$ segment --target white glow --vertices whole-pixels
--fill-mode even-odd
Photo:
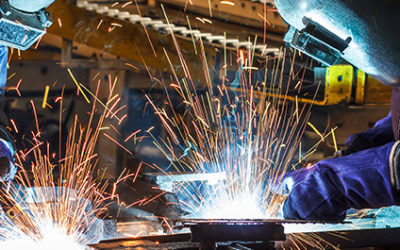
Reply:
[[[0,241],[0,249],[19,249],[42,250],[55,250],[53,249],[62,250],[84,250],[85,246],[78,244],[74,235],[67,235],[63,229],[56,227],[52,225],[45,225],[40,227],[40,230],[44,238],[40,240],[34,239],[25,234],[21,233],[16,233],[14,237],[5,239],[4,241]]]
[[[196,217],[202,218],[215,219],[265,219],[269,217],[267,213],[267,209],[262,207],[260,200],[257,195],[247,194],[243,194],[238,196],[233,199],[226,198],[226,196],[220,196],[211,203],[211,204],[200,207],[200,211]]]

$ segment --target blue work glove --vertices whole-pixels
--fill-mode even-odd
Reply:
[[[342,155],[346,155],[354,153],[363,150],[375,147],[384,145],[395,140],[393,131],[392,126],[392,118],[390,112],[389,115],[375,123],[374,127],[364,132],[355,134],[350,136],[349,137],[346,142],[346,149],[341,151]]]
[[[340,158],[334,158],[321,161],[310,168],[301,171],[297,171],[298,174],[287,177],[286,182],[290,192],[283,206],[283,213],[285,218],[290,219],[322,220],[331,221],[336,221],[343,220],[346,215],[346,211],[351,208],[359,209],[368,208],[376,208],[400,204],[397,194],[399,189],[397,169],[399,169],[399,148],[398,143],[392,142],[386,145],[362,151]]]
[[[42,9],[47,7],[55,1],[53,0],[9,0],[10,5],[15,8],[22,11],[32,13],[37,12]]]

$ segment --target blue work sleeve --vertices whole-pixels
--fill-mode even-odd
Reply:
[[[374,127],[364,132],[355,134],[350,136],[349,137],[346,142],[346,150],[348,154],[354,153],[360,151],[371,148],[384,145],[395,140],[393,131],[392,126],[392,118],[390,112],[388,116],[378,121],[374,126]]]
[[[14,152],[15,154],[14,146],[14,142],[13,138],[7,129],[9,125],[9,119],[5,111],[6,102],[5,93],[7,78],[8,49],[8,47],[4,46],[0,46],[0,164],[0,182],[9,181],[13,179],[17,170],[14,164]]]
[[[0,94],[3,95],[4,95],[6,85],[7,77],[7,72],[8,54],[8,47],[0,45]]]
[[[283,211],[285,218],[292,219],[327,220],[335,221],[344,219],[348,209],[353,208],[359,209],[368,208],[377,208],[399,204],[399,196],[392,182],[391,162],[393,149],[396,145],[394,141],[382,146],[361,151],[344,157],[327,159],[319,162],[309,169],[304,169],[299,176],[291,176],[293,184],[290,187],[289,194],[283,206]]]
[[[0,45],[0,139],[4,139],[10,142],[13,142],[12,138],[9,134],[9,133],[6,129],[7,126],[9,126],[9,121],[8,117],[5,112],[5,108],[6,102],[5,94],[7,78],[7,74],[8,52],[8,47]]]
[[[7,78],[7,74],[8,52],[8,47],[0,45],[0,138],[6,139],[6,140],[11,142],[12,140],[5,128],[9,125],[9,122],[8,117],[5,112],[5,107],[6,103],[5,94]]]

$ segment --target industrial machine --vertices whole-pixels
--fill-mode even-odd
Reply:
[[[25,50],[29,48],[36,42],[46,33],[46,29],[51,26],[52,20],[48,11],[44,8],[38,10],[36,9],[31,9],[25,10],[26,6],[19,1],[11,0],[12,1],[2,0],[0,3],[0,44],[22,50]]]
[[[399,3],[395,1],[378,2],[372,1],[343,1],[339,0],[325,1],[305,1],[277,0],[276,4],[281,15],[291,26],[286,36],[285,41],[316,59],[328,65],[336,64],[340,57],[386,84],[393,86],[397,84],[399,80],[400,70],[397,62],[400,51],[399,42],[399,36],[393,36],[393,29],[397,30],[399,26],[397,14],[400,8]],[[382,48],[392,48],[387,50]]]
[[[125,167],[135,173],[140,171],[140,162],[149,159],[163,165],[161,154],[155,149],[150,139],[123,141],[134,131],[145,130],[154,123],[154,134],[161,136],[165,133],[149,110],[143,92],[151,93],[158,103],[165,102],[164,90],[156,83],[159,78],[171,79],[171,74],[188,77],[181,66],[181,56],[185,58],[192,78],[199,90],[203,89],[207,80],[217,84],[226,78],[233,83],[237,70],[228,66],[236,62],[238,54],[242,53],[246,61],[254,63],[246,67],[274,69],[273,59],[287,52],[287,61],[295,61],[294,77],[285,79],[290,88],[288,99],[294,102],[314,103],[311,121],[320,132],[337,126],[336,138],[339,146],[343,144],[349,134],[370,127],[379,118],[385,116],[389,109],[391,89],[381,84],[378,80],[393,80],[392,74],[379,78],[370,67],[358,69],[348,64],[331,66],[352,48],[357,39],[349,35],[337,36],[312,15],[300,18],[302,25],[291,27],[284,40],[311,57],[322,59],[323,65],[293,51],[283,49],[284,34],[288,27],[279,15],[273,1],[166,0],[130,1],[79,1],[57,0],[48,10],[51,14],[51,19],[44,10],[28,14],[10,7],[6,1],[0,1],[0,29],[24,29],[24,37],[0,37],[0,43],[23,50],[33,44],[47,31],[37,46],[39,50],[32,49],[19,53],[15,50],[11,57],[8,96],[8,110],[13,111],[27,109],[27,100],[42,101],[43,83],[55,85],[49,95],[49,105],[53,105],[62,92],[66,95],[67,111],[61,126],[67,127],[71,113],[85,113],[82,103],[75,95],[75,85],[69,81],[63,82],[65,89],[58,83],[59,79],[69,79],[67,68],[73,70],[76,78],[91,89],[95,89],[98,79],[115,79],[117,88],[124,97],[121,105],[128,105],[128,118],[122,127],[114,122],[104,125],[116,128],[112,135],[134,153],[128,154],[106,139],[99,138],[99,163],[105,171],[105,179],[117,178]],[[195,176],[189,173],[172,178],[158,173],[147,173],[138,177],[139,183],[129,182],[120,184],[121,202],[128,204],[133,200],[141,200],[149,196],[156,202],[128,207],[112,207],[119,220],[118,228],[129,227],[129,219],[140,217],[152,218],[140,223],[149,224],[149,228],[158,228],[154,232],[144,226],[146,233],[174,232],[173,234],[141,237],[127,237],[130,231],[118,234],[121,239],[107,240],[91,246],[95,249],[119,249],[136,248],[167,249],[263,249],[279,247],[290,242],[290,235],[285,233],[285,225],[298,225],[302,221],[266,220],[217,220],[178,220],[172,226],[162,221],[164,228],[155,226],[170,207],[164,205],[177,202],[171,193],[173,182],[187,179],[204,181],[223,178],[219,173],[208,176]],[[342,230],[347,224],[335,224],[336,228],[329,228],[316,234],[334,244],[346,247],[400,244],[395,235],[400,231],[396,228],[386,228],[394,225],[388,224],[362,230]],[[55,112],[46,110],[38,110],[39,124],[49,124],[49,135],[53,131]],[[316,158],[322,158],[332,154],[334,149],[332,140],[327,139]],[[33,75],[39,84],[28,84],[19,92],[20,79],[33,79]],[[21,113],[15,112],[13,118],[19,127],[29,127],[21,117]],[[300,80],[307,86],[299,92],[295,88]],[[207,78],[201,69],[205,64],[210,69]],[[315,139],[315,132],[305,133],[311,141]],[[134,197],[131,190],[142,191],[141,196]],[[362,121],[356,126],[352,122],[355,118]],[[315,235],[315,229],[304,234]],[[332,236],[332,232],[338,232],[339,237]],[[325,226],[324,221],[313,222]],[[390,64],[391,69],[398,69]],[[177,43],[180,49],[177,53]]]

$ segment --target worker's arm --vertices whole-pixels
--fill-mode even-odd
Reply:
[[[5,111],[6,102],[5,93],[7,77],[8,49],[9,48],[0,44],[0,182],[7,182],[13,179],[16,172],[16,168],[14,164],[14,153],[13,138],[7,129],[9,126],[9,119]],[[29,13],[33,13],[45,8],[51,4],[55,0],[9,0],[8,2],[10,6],[21,11]]]
[[[399,205],[399,177],[398,173],[400,158],[398,142],[392,142],[382,146],[358,152],[348,156],[323,160],[313,166],[312,168],[301,171],[299,175],[290,177],[286,182],[291,184],[289,188],[289,194],[283,206],[283,213],[285,218],[294,219],[329,220],[344,220],[347,209],[354,208],[358,209],[369,208],[377,208],[385,206]]]
[[[14,154],[13,139],[8,130],[7,129],[9,126],[9,121],[8,117],[5,112],[6,99],[5,96],[5,90],[7,78],[7,68],[8,52],[8,48],[4,46],[0,46],[0,182],[9,181],[13,179],[16,172],[16,169],[13,163]]]
[[[374,126],[374,127],[364,132],[355,134],[350,136],[349,137],[346,142],[346,149],[342,151],[345,155],[351,154],[356,152],[375,147],[384,145],[395,140],[393,131],[392,126],[392,118],[390,112],[388,116],[378,121]]]

